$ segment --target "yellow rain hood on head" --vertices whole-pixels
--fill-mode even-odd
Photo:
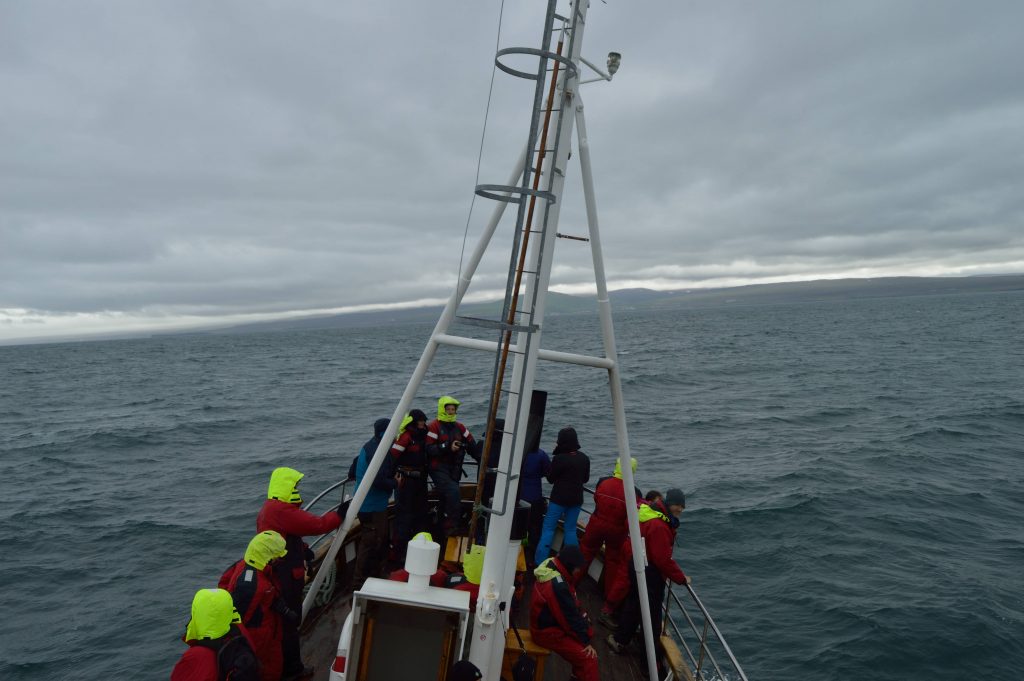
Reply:
[[[432,535],[428,532],[424,531],[417,534],[413,537],[413,540],[421,540],[427,542],[433,542]]]
[[[259,570],[263,570],[271,560],[282,557],[287,553],[286,542],[280,534],[274,531],[264,531],[253,537],[249,544],[244,557],[245,563]]]
[[[186,628],[185,641],[205,639],[217,639],[228,633],[231,624],[241,622],[240,617],[235,609],[231,594],[224,589],[202,589],[196,593],[192,603],[191,618]]]
[[[288,503],[299,504],[302,500],[297,488],[298,483],[305,475],[294,469],[285,467],[280,467],[273,471],[268,488],[267,498],[283,501]]]
[[[401,422],[399,430],[399,434],[404,433],[408,425],[412,423],[413,419],[411,415],[407,414]]]
[[[621,461],[617,459],[615,465],[613,475],[615,478],[622,479]],[[637,459],[635,457],[631,457],[631,468],[633,473],[635,473],[637,469],[638,463]]]
[[[444,422],[455,422],[457,416],[453,415],[449,415],[445,413],[445,406],[449,404],[454,404],[457,408],[461,403],[453,397],[449,396],[443,396],[438,400],[437,419]]]

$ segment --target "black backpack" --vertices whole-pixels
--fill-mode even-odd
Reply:
[[[248,641],[233,624],[231,630],[223,637],[215,641],[203,640],[197,643],[211,649],[216,653],[217,659],[218,677],[219,681],[260,681],[261,665],[258,660]]]

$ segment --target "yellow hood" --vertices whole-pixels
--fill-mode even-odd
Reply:
[[[534,569],[534,574],[538,582],[543,583],[551,580],[560,575],[560,572],[554,564],[554,557],[545,560]]]
[[[449,404],[454,404],[457,408],[461,403],[453,397],[449,396],[443,396],[438,400],[437,415],[437,420],[445,422],[456,422],[456,415],[449,415],[445,413],[445,406]]]
[[[268,488],[267,498],[283,501],[288,503],[299,504],[302,502],[297,486],[299,482],[305,475],[294,469],[285,467],[280,467],[273,471]]]
[[[407,426],[411,424],[413,420],[412,416],[407,414],[403,419],[400,425],[399,434],[405,433]]]
[[[613,475],[615,478],[622,479],[621,461],[617,459],[615,465]],[[633,473],[636,472],[638,463],[636,457],[631,457],[631,468]]]
[[[228,633],[231,624],[241,622],[240,617],[234,607],[232,596],[228,591],[221,589],[202,589],[197,592],[192,602],[191,617],[186,629],[185,641],[205,639],[217,639]]]
[[[271,560],[282,557],[287,553],[286,542],[280,534],[274,531],[265,531],[258,534],[251,540],[245,553],[244,559],[247,564],[262,571]]]
[[[651,506],[646,504],[641,504],[638,509],[638,518],[640,523],[641,523],[656,519],[661,519],[668,522],[668,517]]]

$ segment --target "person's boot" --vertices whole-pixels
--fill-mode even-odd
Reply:
[[[617,641],[614,637],[614,634],[609,634],[606,639],[606,642],[610,650],[615,654],[620,655],[624,653],[624,646]]]
[[[611,612],[602,610],[597,617],[598,621],[609,629],[613,631],[619,627]]]

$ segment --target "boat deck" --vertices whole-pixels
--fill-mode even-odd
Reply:
[[[605,639],[611,631],[596,619],[603,600],[597,584],[588,576],[583,579],[578,590],[580,600],[594,624],[594,635],[592,643],[598,653],[601,681],[639,681],[647,678],[642,655],[637,645],[630,646],[625,654],[617,655],[608,648]],[[303,634],[303,650],[307,663],[313,665],[317,671],[311,678],[317,681],[326,680],[335,658],[338,640],[351,604],[351,594],[345,589],[328,610],[320,615],[315,625]],[[552,653],[545,657],[543,681],[569,681],[571,674],[571,666],[557,654]],[[522,601],[513,608],[514,620],[521,634],[529,632],[529,601],[532,590],[532,575],[527,582]]]

